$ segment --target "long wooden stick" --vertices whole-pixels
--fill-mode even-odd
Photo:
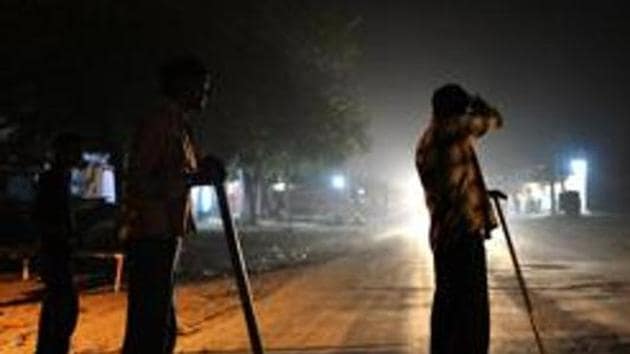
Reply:
[[[264,349],[254,309],[249,280],[243,254],[229,205],[224,184],[215,184],[220,211],[230,255],[236,279],[244,315],[246,322],[252,352],[255,354],[264,354]]]
[[[505,195],[506,194],[493,192],[494,193],[489,193],[490,197],[494,202],[506,240],[519,285],[525,304],[532,330],[534,334],[539,353],[542,354],[546,354],[538,328],[534,319],[534,312],[532,304],[523,274],[517,256],[503,211],[500,202],[500,198],[508,199]]]

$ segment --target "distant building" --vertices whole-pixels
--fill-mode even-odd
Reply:
[[[114,167],[109,162],[110,154],[100,153],[95,153],[87,152],[83,154],[83,159],[87,164],[83,169],[73,169],[71,189],[72,194],[83,199],[101,199],[107,203],[113,204],[116,203],[116,188]]]
[[[511,213],[525,215],[540,215],[561,213],[578,214],[588,214],[588,162],[583,159],[574,159],[569,162],[569,167],[565,174],[558,176],[548,173],[549,169],[543,165],[520,174],[516,178],[512,178],[507,189],[511,195],[511,201],[508,207]]]

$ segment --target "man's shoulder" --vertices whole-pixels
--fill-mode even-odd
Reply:
[[[436,130],[433,124],[431,124],[423,130],[420,135],[416,145],[416,158],[420,157],[426,154],[430,151],[435,148],[436,138]]]
[[[439,128],[432,126],[425,130],[418,142],[416,150],[416,162],[419,167],[421,165],[432,171],[436,164],[447,163],[453,160],[458,160],[468,150],[469,142],[467,139],[459,139],[452,136],[443,135]]]
[[[173,103],[166,101],[161,101],[154,104],[138,121],[136,125],[137,132],[149,132],[152,134],[158,134],[161,132],[168,132],[177,124],[183,114]]]

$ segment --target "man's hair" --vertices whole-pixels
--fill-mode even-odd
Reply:
[[[168,97],[174,98],[178,98],[191,91],[200,88],[208,74],[206,67],[200,59],[194,56],[181,56],[170,60],[163,65],[159,71],[160,82],[162,93]]]
[[[460,86],[456,84],[447,84],[434,91],[432,98],[432,104],[433,114],[436,119],[446,119],[456,117],[465,114],[471,102],[471,96]]]

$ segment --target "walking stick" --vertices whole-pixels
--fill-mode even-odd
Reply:
[[[544,354],[546,353],[536,324],[534,319],[532,302],[531,302],[526,284],[515,250],[503,211],[501,205],[500,200],[507,200],[507,195],[499,190],[494,190],[492,191],[488,191],[489,196],[493,201],[499,217],[500,221],[507,243],[511,258],[519,285],[525,304],[529,319],[535,338],[539,353]]]
[[[264,354],[263,345],[254,310],[249,280],[243,254],[236,230],[233,218],[230,210],[224,183],[219,183],[215,185],[219,207],[233,268],[234,270],[240,297],[251,345],[251,349],[254,354]]]

